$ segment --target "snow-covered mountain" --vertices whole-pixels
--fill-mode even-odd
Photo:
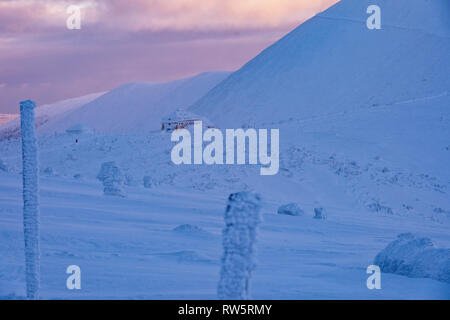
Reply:
[[[450,65],[449,0],[344,0],[299,27],[233,74],[211,73],[164,84],[141,83],[124,85],[70,112],[60,114],[38,128],[42,230],[42,298],[211,299],[216,299],[222,252],[223,218],[229,194],[244,191],[259,193],[263,200],[257,248],[257,264],[252,281],[252,298],[262,299],[450,299],[448,264],[450,213]],[[261,177],[258,165],[175,165],[171,160],[171,133],[159,130],[161,117],[175,118],[189,105],[187,110],[228,128],[247,126],[278,128],[280,133],[279,174]],[[0,250],[4,255],[0,262],[0,299],[15,299],[24,297],[21,143],[19,139],[0,141]],[[104,163],[111,163],[122,172],[121,197],[105,196],[98,174]],[[67,290],[64,284],[65,269],[72,264],[80,265],[89,279],[81,290]],[[367,267],[376,262],[384,263],[381,291],[367,289]],[[382,30],[368,30],[366,26],[368,4],[379,4],[382,11]],[[295,202],[302,213],[297,216],[279,214],[278,208]],[[327,211],[327,219],[313,219],[317,207]],[[417,256],[421,243],[433,249]],[[408,264],[394,271],[406,256]],[[44,136],[55,132],[63,132],[72,127],[66,134]],[[419,270],[409,270],[412,262]],[[87,126],[96,131],[82,130]]]
[[[95,93],[75,98],[63,100],[55,103],[38,106],[35,111],[36,119],[36,125],[38,132],[49,122],[57,120],[65,114],[69,113],[104,94],[104,91],[99,93]],[[9,121],[0,126],[0,139],[5,138],[14,138],[20,136],[20,118],[14,117]]]
[[[18,115],[14,114],[0,114],[0,126],[13,120],[16,118],[17,118]]]
[[[229,72],[208,72],[192,77],[165,83],[154,83],[146,82],[125,84],[101,96],[71,113],[66,114],[62,117],[43,126],[39,132],[41,134],[51,134],[55,132],[62,132],[74,125],[81,124],[88,126],[97,132],[106,133],[128,133],[145,132],[160,129],[162,117],[173,112],[178,109],[186,108],[200,98],[229,75]]]
[[[360,108],[368,108],[380,105],[388,105],[403,101],[446,95],[450,92],[450,0],[344,0],[304,23],[249,62],[223,82],[190,108],[192,112],[207,116],[216,124],[228,127],[258,124],[290,119],[303,119],[315,116],[348,112]],[[369,30],[365,23],[369,16],[366,12],[369,5],[380,5],[382,30]]]

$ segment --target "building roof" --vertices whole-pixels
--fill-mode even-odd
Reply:
[[[176,111],[162,118],[162,122],[164,123],[173,122],[180,122],[196,120],[204,122],[203,123],[203,125],[211,125],[211,122],[207,119],[196,114],[187,111],[182,109],[177,109]]]

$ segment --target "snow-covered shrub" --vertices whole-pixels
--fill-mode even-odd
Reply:
[[[314,219],[327,219],[327,214],[326,210],[322,207],[318,207],[320,208],[314,208]]]
[[[148,176],[144,176],[143,179],[143,184],[145,188],[151,188],[155,185],[155,181],[151,178],[153,177]]]
[[[104,189],[104,194],[114,196],[125,196],[123,189],[124,180],[124,176],[119,168],[114,161],[109,162],[102,163],[101,169],[98,175],[97,174],[97,179],[103,183]]]
[[[125,185],[130,186],[137,186],[138,183],[137,183],[132,175],[128,174],[126,174],[125,177]]]
[[[360,166],[354,161],[340,161],[334,158],[331,164],[331,167],[335,169],[335,174],[340,175],[347,178],[348,177],[357,176],[362,174],[362,172]]]
[[[255,244],[257,227],[261,220],[259,212],[261,207],[261,200],[259,195],[246,192],[241,192],[230,195],[224,218],[226,226],[223,231],[223,242],[224,254],[222,260],[221,275],[218,287],[218,295],[219,299],[225,299],[240,300],[249,298],[249,284],[252,272],[255,267]]]
[[[278,214],[294,216],[299,216],[304,214],[304,212],[297,203],[290,203],[285,205],[280,206],[277,212]]]
[[[187,224],[182,224],[184,225],[180,225],[173,229],[174,232],[181,234],[200,235],[208,234],[207,233],[207,232],[199,227],[195,225]]]
[[[382,205],[379,200],[375,199],[371,199],[373,200],[367,203],[366,202],[366,206],[370,211],[374,212],[378,212],[385,213],[391,215],[393,214],[393,210],[390,207]]]
[[[35,131],[35,124],[34,109],[36,106],[34,102],[28,100],[20,103],[21,130],[22,140],[23,178],[23,200],[24,204],[23,211],[24,241],[25,240],[26,283],[27,299],[39,299],[40,274],[40,259],[39,236],[39,181],[38,156],[37,143]]]
[[[174,183],[174,182],[176,175],[175,173],[169,173],[171,174],[166,174],[163,179],[164,183],[166,184],[173,185]],[[160,185],[161,183],[159,182],[155,185]]]
[[[46,167],[48,168],[44,169],[43,173],[44,171],[44,175],[45,174],[49,176],[54,176],[55,174],[54,170],[50,167]]]
[[[167,174],[162,177],[155,174],[157,177],[151,176],[144,176],[143,179],[143,183],[145,188],[151,188],[159,186],[164,183],[165,184],[170,183],[168,184],[173,184],[172,182],[173,180],[172,175]]]
[[[379,266],[382,272],[402,275],[414,278],[429,278],[450,283],[450,249],[440,249],[435,247],[433,243],[429,238],[419,237],[410,233],[401,234],[375,257],[374,264]]]

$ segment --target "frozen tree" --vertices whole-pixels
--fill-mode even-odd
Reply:
[[[260,222],[260,214],[261,200],[259,195],[246,192],[241,192],[230,195],[224,218],[226,226],[223,232],[223,242],[224,254],[222,260],[221,276],[218,288],[218,295],[219,299],[241,300],[249,298],[249,284],[252,272],[255,267],[255,244],[257,227]]]
[[[152,182],[152,178],[149,176],[144,176],[143,179],[143,183],[145,188],[152,188],[153,183]]]
[[[35,130],[34,108],[36,107],[34,102],[28,100],[20,103],[21,126],[22,144],[23,174],[23,219],[25,247],[26,279],[27,299],[39,299],[40,272],[39,226],[39,211],[38,158],[38,154]]]
[[[101,169],[98,175],[97,174],[97,179],[103,183],[104,189],[104,194],[114,196],[120,196],[124,197],[125,195],[123,188],[125,178],[120,169],[113,160],[110,162],[106,162],[102,164]]]

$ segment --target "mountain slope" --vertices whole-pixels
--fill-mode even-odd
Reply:
[[[165,83],[150,83],[146,82],[125,84],[113,90],[56,121],[49,123],[41,129],[41,133],[48,134],[55,132],[63,132],[72,125],[83,124],[89,126],[97,132],[108,133],[128,133],[143,132],[160,129],[161,123],[161,118],[179,108],[184,108],[193,103],[229,75],[229,72],[212,72],[203,73],[193,77]]]
[[[52,122],[66,114],[71,112],[104,94],[103,92],[85,95],[80,97],[63,100],[55,103],[38,106],[35,111],[37,132],[40,132],[44,126],[45,127],[48,122]],[[16,117],[0,126],[0,139],[5,138],[14,138],[20,136],[20,118]]]
[[[19,115],[13,114],[0,114],[0,126],[1,126],[15,119]]]
[[[190,107],[190,111],[206,116],[219,126],[234,127],[272,123],[293,118],[298,119],[347,112],[356,109],[448,94],[450,90],[450,12],[450,2],[446,0],[395,0],[344,0],[301,25],[279,41],[264,51]],[[382,11],[382,30],[369,30],[366,26],[367,6],[378,3]]]

